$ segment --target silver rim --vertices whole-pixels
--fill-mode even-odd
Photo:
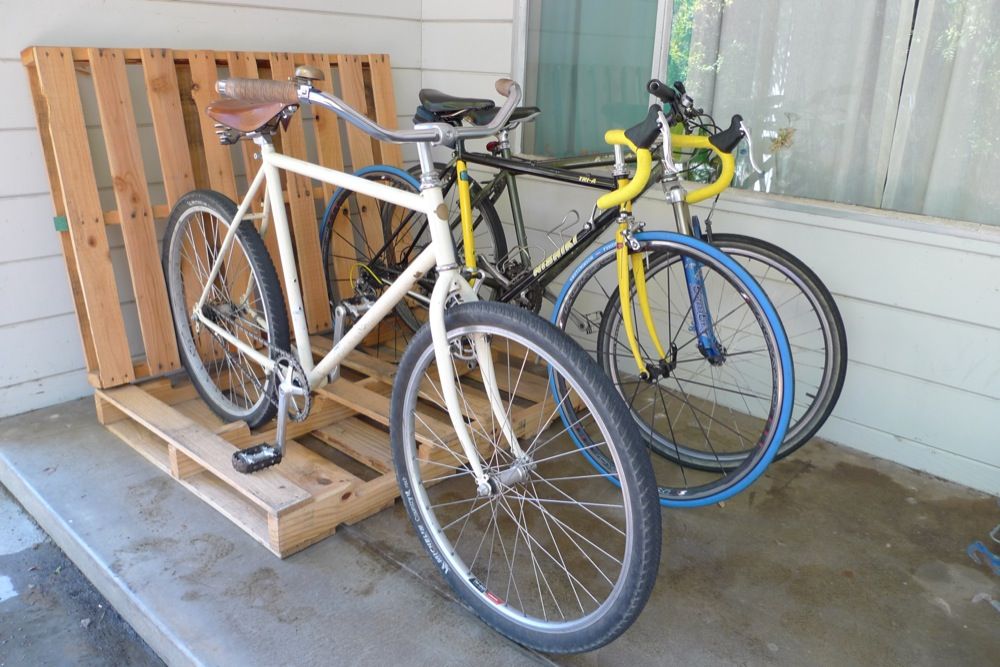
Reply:
[[[584,415],[572,427],[589,430],[593,438],[586,446],[607,451],[616,471],[622,469],[617,451],[611,446],[606,425],[593,419],[592,404],[560,364],[525,338],[492,326],[469,326],[448,331],[451,341],[475,334],[490,335],[498,378],[517,396],[519,388],[540,384],[526,377],[528,355],[518,355],[518,346],[540,357],[545,367],[560,375],[567,390],[554,397],[549,379],[543,381],[545,395],[536,407],[539,425],[555,418],[555,424],[520,438],[534,465],[526,481],[498,485],[490,498],[478,498],[472,474],[463,467],[465,459],[446,443],[454,430],[438,432],[417,410],[417,393],[411,386],[404,400],[403,442],[406,449],[405,465],[421,518],[428,530],[423,537],[465,587],[499,614],[520,625],[551,633],[573,632],[600,619],[622,594],[624,581],[631,566],[633,540],[630,484],[619,487],[608,482],[606,476],[594,471],[571,440],[557,414],[562,400],[580,401]],[[486,445],[485,467],[494,474],[517,467],[507,450],[493,445],[501,438],[474,424],[470,430],[478,445]],[[437,406],[447,423],[440,391],[428,368],[433,362],[433,348],[429,345],[417,362],[415,377],[425,378],[421,395],[424,405]],[[477,371],[459,378],[460,398],[470,414],[480,415],[474,399],[463,391],[463,384],[475,385]],[[414,430],[417,425],[426,432],[433,432],[434,444],[420,454]],[[555,470],[556,477],[543,477],[542,471]],[[438,456],[439,463],[428,459],[426,451]],[[426,468],[429,487],[425,485],[421,464]]]

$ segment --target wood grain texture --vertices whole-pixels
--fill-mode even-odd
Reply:
[[[140,147],[133,105],[129,89],[124,57],[120,50],[90,49],[90,62],[109,162],[115,198],[122,223],[121,227],[149,371],[154,375],[179,368],[179,360],[157,243],[154,219]]]
[[[110,252],[94,173],[72,54],[68,49],[37,48],[34,54],[41,92],[49,111],[49,133],[53,159],[59,176],[64,213],[68,220],[80,290],[86,312],[97,366],[94,370],[102,387],[109,387],[133,381],[134,373],[110,257]]]

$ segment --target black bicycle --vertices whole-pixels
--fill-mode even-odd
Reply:
[[[815,273],[796,257],[776,245],[745,235],[715,233],[710,218],[716,202],[703,222],[689,212],[680,178],[697,171],[718,175],[740,141],[750,135],[739,116],[724,130],[692,102],[680,82],[671,87],[654,80],[648,90],[662,99],[663,109],[651,109],[647,124],[659,113],[669,126],[681,123],[686,136],[701,135],[723,150],[692,149],[678,156],[676,137],[665,161],[660,138],[652,148],[659,158],[644,192],[659,182],[673,206],[678,232],[706,241],[734,258],[764,287],[779,314],[793,349],[795,393],[791,426],[776,458],[787,456],[807,442],[824,423],[838,400],[846,374],[847,346],[843,322],[832,295]],[[569,238],[540,262],[532,261],[515,176],[528,175],[605,191],[615,190],[624,174],[599,175],[586,170],[616,164],[615,154],[539,160],[513,156],[508,135],[519,123],[531,121],[540,111],[533,106],[516,109],[509,122],[483,152],[469,151],[459,142],[450,162],[439,167],[444,192],[451,200],[452,226],[457,247],[461,247],[459,178],[470,184],[467,206],[471,207],[481,298],[510,302],[538,312],[544,300],[557,301],[549,286],[618,221],[621,212],[615,208],[597,212],[577,227]],[[430,242],[425,218],[386,204],[372,210],[373,202],[360,201],[353,192],[336,192],[325,211],[321,231],[324,263],[334,306],[346,295],[377,291]],[[622,323],[602,306],[614,302],[614,277],[595,268],[597,255],[608,255],[604,246],[587,258],[586,286],[571,290],[572,303],[564,303],[554,319],[597,357],[615,380],[613,327]],[[432,90],[422,90],[415,121],[485,124],[497,113],[491,100],[454,97]],[[393,328],[390,334],[403,340],[422,322],[434,276],[427,276],[426,293],[414,290],[396,312],[406,326]],[[356,175],[409,190],[420,188],[414,174],[381,164],[358,171]],[[718,457],[674,456],[682,468],[717,472],[739,462],[740,453],[726,461]],[[657,275],[667,280],[672,269],[680,267],[677,256],[668,252],[647,254],[647,274],[654,283]],[[517,243],[509,247],[496,205],[506,192]],[[479,183],[468,174],[468,164],[496,170],[490,179]],[[591,292],[601,294],[601,308],[594,307],[579,295]],[[683,397],[692,413],[705,412],[694,397]],[[682,470],[676,484],[679,488],[693,484]],[[378,224],[361,224],[365,218],[377,218]],[[565,228],[577,222],[571,219],[558,227]],[[666,431],[670,425],[651,429]]]

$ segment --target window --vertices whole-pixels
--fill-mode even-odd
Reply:
[[[737,185],[756,190],[1000,225],[1000,187],[994,186],[990,165],[1000,146],[1000,3],[992,0],[843,0],[834,4],[825,0],[660,0],[671,19],[668,54],[661,63],[652,52],[653,35],[639,40],[643,27],[654,25],[656,11],[645,3],[606,3],[604,33],[594,38],[547,14],[550,0],[530,2],[528,74],[530,100],[542,107],[548,130],[539,126],[530,140],[526,132],[525,151],[547,154],[604,150],[600,137],[606,127],[632,125],[641,118],[647,101],[640,54],[630,50],[627,61],[635,69],[608,82],[585,71],[597,52],[585,51],[597,42],[602,63],[622,63],[622,44],[643,45],[654,59],[652,71],[667,81],[684,80],[691,95],[725,127],[734,112],[743,115],[753,132],[755,150],[767,173]],[[588,99],[610,108],[618,104],[617,114],[587,115],[581,98],[551,111],[541,91],[557,89],[543,57],[531,58],[531,26],[535,26],[538,55],[558,40],[549,34],[562,25],[561,40],[579,42],[579,49],[563,51],[564,58],[574,58],[575,80],[586,82]],[[552,2],[568,14],[587,14],[589,2]],[[635,39],[612,35],[607,25],[629,26]],[[568,136],[573,127],[573,141],[551,140],[561,130]],[[583,130],[597,141],[578,138]],[[640,4],[646,13],[637,18]]]
[[[524,150],[532,154],[562,156],[608,151],[602,137],[607,129],[632,125],[645,113],[648,103],[643,91],[650,74],[658,0],[534,0],[528,4],[526,99],[544,112],[525,128]]]

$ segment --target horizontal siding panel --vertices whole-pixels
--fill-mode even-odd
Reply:
[[[475,2],[456,3],[449,0],[422,0],[422,16],[424,20],[444,20],[448,21],[457,20],[490,20],[509,21],[513,19],[514,2],[510,0],[505,1]]]
[[[420,68],[420,42],[414,35],[417,26],[415,21],[285,9],[260,3],[255,6],[166,2],[136,2],[132,0],[39,0],[21,5],[0,22],[0,58],[19,58],[20,49],[29,44],[60,45],[95,45],[105,47],[163,46],[178,49],[287,51],[291,45],[297,52],[388,53],[394,65]]]
[[[78,324],[74,313],[0,327],[0,386],[8,386],[25,382],[36,378],[52,376],[84,367]]]
[[[947,479],[993,495],[1000,495],[1000,468],[947,452],[879,430],[866,427],[837,417],[832,417],[820,432],[820,436],[845,445],[851,448]]]
[[[275,4],[275,10],[298,10],[328,14],[337,14],[360,15],[390,18],[407,18],[419,21],[420,15],[420,3],[416,3],[411,0],[369,0],[361,4],[355,0],[283,0],[280,5]],[[251,0],[186,0],[194,4],[211,5],[230,5],[236,7],[242,7],[262,4]]]
[[[42,151],[41,141],[37,130],[33,127],[29,129],[20,129],[0,132],[0,154],[6,158],[0,162],[0,198],[50,192],[49,183]]]
[[[423,69],[486,72],[509,74],[511,67],[511,49],[512,29],[509,23],[423,23],[421,45]]]
[[[0,265],[0,326],[71,313],[74,309],[63,256],[58,256],[41,259]]]
[[[7,387],[0,387],[0,417],[18,414],[90,395],[94,392],[88,383],[85,371],[82,368],[71,372],[27,382]]]
[[[850,421],[928,446],[1000,468],[1000,449],[997,445],[997,426],[1000,421],[1000,401],[859,364],[849,363],[845,385],[834,414]]]
[[[51,197],[48,193],[38,195],[5,199],[0,199],[0,264],[12,261],[57,255],[61,256],[61,245],[53,221],[53,206]]]
[[[5,61],[0,63],[0,90],[4,90],[4,102],[0,107],[0,128],[36,128],[36,122],[28,80],[25,69],[19,61]]]

